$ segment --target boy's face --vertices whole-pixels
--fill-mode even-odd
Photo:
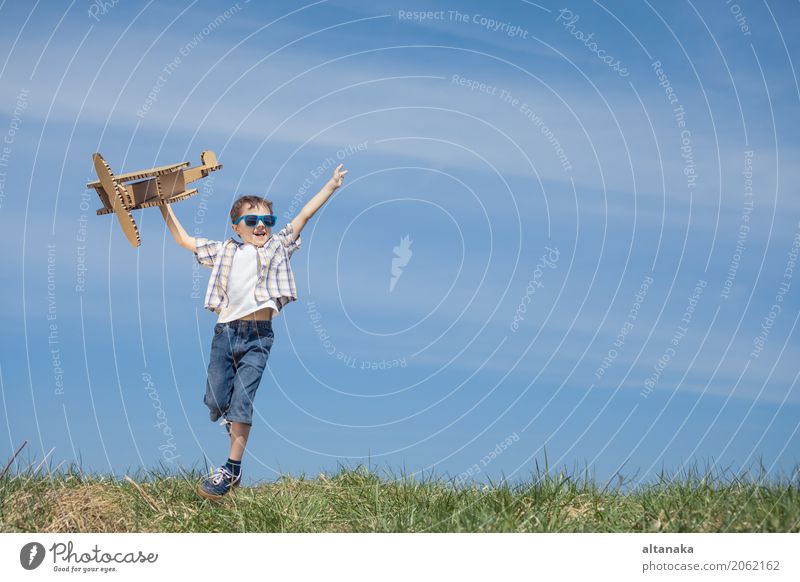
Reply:
[[[269,238],[271,229],[265,226],[263,222],[259,221],[255,227],[248,227],[243,220],[236,224],[232,225],[233,230],[236,232],[244,243],[249,243],[257,247],[262,247]],[[255,207],[251,205],[245,205],[249,207],[241,210],[240,216],[248,214],[264,215],[271,214],[269,206],[261,204]]]

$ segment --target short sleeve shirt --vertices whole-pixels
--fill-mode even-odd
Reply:
[[[258,254],[257,278],[254,291],[256,300],[260,303],[273,299],[279,311],[288,303],[297,299],[296,284],[289,260],[292,254],[300,247],[302,242],[300,236],[293,238],[293,229],[290,221],[280,231],[273,233],[263,246],[257,248]],[[195,257],[199,263],[212,269],[204,302],[204,308],[219,314],[222,308],[228,306],[228,283],[234,254],[244,243],[232,238],[222,241],[211,240],[203,237],[197,237]]]

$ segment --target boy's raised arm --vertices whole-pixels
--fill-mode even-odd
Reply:
[[[291,240],[295,240],[305,226],[307,222],[342,184],[344,176],[349,172],[347,170],[341,171],[343,164],[339,164],[335,169],[331,178],[316,195],[309,200],[295,217],[291,220],[292,230]]]
[[[171,233],[178,244],[194,253],[196,252],[196,242],[194,237],[189,236],[175,215],[174,212],[169,204],[164,204],[159,207],[163,217]]]

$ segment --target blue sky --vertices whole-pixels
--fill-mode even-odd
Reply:
[[[112,217],[93,215],[100,201],[83,186],[94,178],[90,154],[99,150],[117,172],[188,160],[197,163],[201,149],[214,149],[225,168],[199,184],[201,194],[173,206],[189,233],[221,240],[230,235],[228,212],[236,195],[258,192],[274,201],[280,225],[322,186],[339,160],[349,171],[345,184],[308,224],[292,262],[300,295],[274,322],[276,339],[260,389],[246,464],[247,480],[273,479],[279,473],[315,475],[343,463],[484,479],[526,479],[536,463],[591,469],[604,480],[620,469],[637,482],[696,463],[738,468],[760,461],[776,476],[798,464],[800,271],[791,262],[800,237],[797,46],[792,34],[800,20],[798,3],[382,2],[241,2],[4,3],[0,5],[0,217],[6,260],[2,276],[6,312],[0,356],[0,460],[27,439],[29,455],[119,475],[162,462],[172,468],[222,462],[228,450],[223,430],[210,422],[202,401],[214,316],[201,305],[209,272],[173,242],[155,210],[135,211],[143,246],[132,249]],[[406,235],[411,239],[411,258],[390,291],[393,250]]]

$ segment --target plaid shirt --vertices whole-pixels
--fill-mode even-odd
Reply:
[[[279,232],[273,233],[262,247],[257,247],[258,273],[255,294],[257,301],[264,302],[271,298],[275,301],[279,311],[288,303],[297,299],[297,294],[295,282],[289,259],[302,243],[299,234],[293,242],[290,235],[293,231],[291,223],[287,223]],[[228,306],[227,285],[234,254],[244,243],[231,238],[224,242],[211,240],[197,236],[195,257],[200,264],[212,268],[204,304],[204,308],[219,314],[222,308]]]

